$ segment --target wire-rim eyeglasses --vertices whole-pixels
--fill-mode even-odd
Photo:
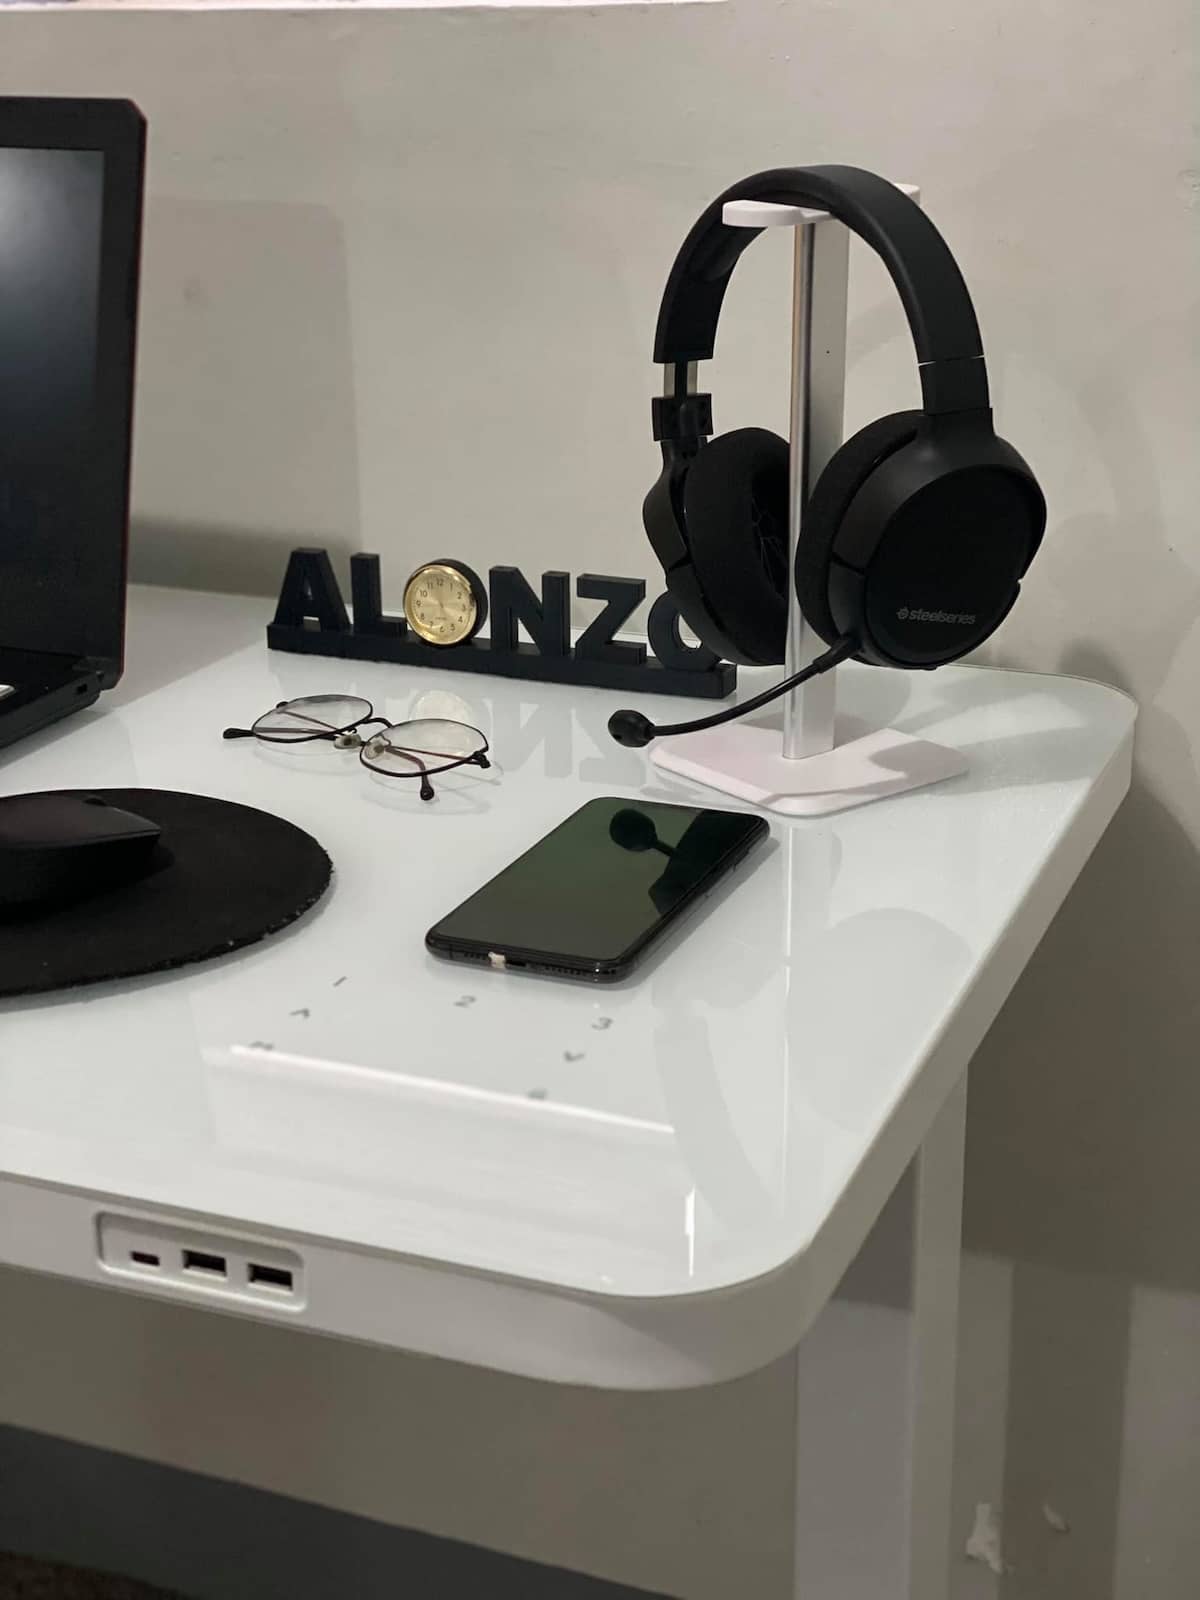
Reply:
[[[335,748],[357,750],[362,765],[383,777],[418,779],[422,801],[436,797],[430,777],[466,765],[490,769],[489,743],[482,731],[468,724],[444,718],[420,718],[392,724],[377,716],[370,701],[356,696],[321,695],[282,701],[254,721],[250,728],[225,728],[224,739],[252,738],[269,745],[332,743]]]

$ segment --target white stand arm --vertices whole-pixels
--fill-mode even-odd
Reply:
[[[782,739],[775,723],[740,722],[655,743],[650,756],[656,766],[788,816],[828,814],[954,776],[966,769],[959,753],[887,728],[837,743],[835,669],[784,697]],[[825,211],[758,201],[733,201],[724,207],[725,224],[756,229],[782,225],[794,229],[792,360],[790,421],[789,572],[793,570],[809,491],[842,441],[849,231]],[[826,649],[803,618],[789,575],[789,616],[785,672],[792,675]],[[919,201],[916,187],[899,185],[906,194]]]

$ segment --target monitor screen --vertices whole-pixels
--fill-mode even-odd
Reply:
[[[0,148],[0,497],[6,645],[45,648],[44,611],[53,606],[70,605],[87,539],[87,467],[93,448],[98,297],[104,160],[100,152]]]
[[[115,103],[0,100],[0,649],[93,658],[119,667],[122,640],[136,270],[140,229],[140,156],[140,124],[107,109]]]

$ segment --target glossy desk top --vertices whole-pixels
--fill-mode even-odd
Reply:
[[[336,861],[336,884],[321,907],[289,932],[245,953],[173,975],[0,1007],[0,1175],[544,1286],[602,1297],[702,1297],[802,1263],[842,1214],[856,1179],[877,1163],[886,1196],[1126,789],[1134,707],[1122,694],[1084,681],[965,668],[907,676],[851,666],[841,672],[844,711],[956,745],[969,756],[970,773],[936,788],[812,823],[772,820],[772,844],[664,957],[627,985],[605,989],[444,965],[425,954],[422,934],[435,919],[586,799],[603,793],[722,804],[721,797],[664,776],[604,733],[615,697],[599,692],[268,653],[261,641],[266,603],[146,591],[137,595],[128,679],[106,703],[0,760],[0,793],[79,785],[172,787],[220,795],[277,812],[314,833]],[[350,754],[322,748],[289,754],[221,740],[221,730],[287,697],[326,690],[364,694],[389,716],[456,715],[487,730],[498,765],[492,773],[440,779],[437,803],[423,805],[412,788],[371,778]]]

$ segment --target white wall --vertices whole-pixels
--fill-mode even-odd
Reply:
[[[1022,605],[993,649],[995,659],[1097,675],[1131,689],[1143,704],[1137,788],[984,1047],[973,1076],[967,1242],[985,1253],[968,1319],[967,1373],[1004,1363],[1004,1386],[967,1387],[959,1498],[1004,1501],[1011,1575],[960,1566],[963,1599],[1183,1600],[1200,1568],[1194,1368],[1199,1305],[1200,1057],[1200,533],[1197,521],[1197,140],[1190,113],[1197,71],[1191,0],[909,0],[734,0],[728,6],[519,13],[0,14],[0,92],[130,93],[150,114],[152,145],[136,471],[137,571],[158,580],[270,591],[293,543],[381,550],[393,601],[407,568],[429,554],[652,575],[637,508],[656,467],[648,435],[649,349],[661,278],[684,229],[719,186],[759,166],[835,158],[917,182],[960,257],[985,328],[998,420],[1043,476],[1051,528]],[[785,421],[786,249],[764,239],[739,271],[716,365],[718,426]],[[899,317],[878,268],[859,260],[853,282],[851,420],[909,404],[916,388]],[[1069,1535],[1049,1528],[1043,1499],[1069,1518]]]

